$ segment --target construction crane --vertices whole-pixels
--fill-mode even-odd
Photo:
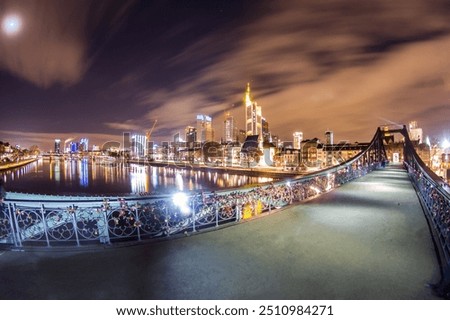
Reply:
[[[157,119],[156,119],[153,124],[152,128],[150,130],[146,131],[146,135],[147,141],[150,141],[150,138],[153,131],[156,125],[157,121]]]

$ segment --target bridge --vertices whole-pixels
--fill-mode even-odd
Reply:
[[[450,198],[438,177],[426,167],[416,154],[405,128],[389,131],[398,132],[405,136],[404,153],[405,169],[393,167],[383,168],[386,157],[383,142],[384,132],[378,129],[368,148],[346,163],[303,177],[253,188],[189,196],[185,195],[112,199],[86,198],[36,198],[23,196],[9,197],[3,204],[0,219],[0,234],[3,248],[11,250],[1,256],[4,267],[15,273],[22,270],[20,279],[11,280],[8,272],[0,272],[2,284],[15,283],[0,290],[0,297],[52,298],[120,298],[120,291],[128,298],[213,299],[249,298],[260,299],[406,299],[431,298],[431,292],[441,297],[449,297]],[[122,286],[114,291],[114,283],[103,282],[107,287],[88,291],[80,288],[82,278],[94,284],[98,277],[110,279],[116,276],[128,279],[131,284],[115,279]],[[75,277],[65,289],[56,287],[54,276],[61,278],[70,269]],[[37,256],[46,256],[50,251],[52,259],[37,260]],[[33,255],[25,255],[17,250],[33,250]],[[134,279],[143,269],[142,280]],[[38,272],[33,268],[36,264],[42,265]],[[137,243],[142,245],[122,248]],[[43,277],[36,278],[36,271]]]

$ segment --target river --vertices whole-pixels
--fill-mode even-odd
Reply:
[[[174,168],[122,163],[107,164],[103,162],[97,162],[87,159],[74,159],[70,160],[58,159],[39,159],[39,160],[19,168],[0,172],[0,177],[4,180],[7,191],[15,192],[60,195],[122,195],[152,193],[170,193],[180,191],[191,191],[202,190],[207,191],[251,185],[272,181],[272,178],[256,177],[251,177],[244,175],[203,171],[188,169]]]

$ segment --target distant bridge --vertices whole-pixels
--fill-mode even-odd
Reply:
[[[442,281],[434,287],[440,295],[448,295],[450,278],[450,196],[443,186],[442,182],[422,161],[416,153],[410,140],[406,127],[383,130],[378,128],[369,146],[355,157],[344,163],[300,178],[273,183],[251,188],[242,188],[205,194],[183,194],[139,197],[110,198],[94,197],[57,197],[34,195],[13,195],[5,200],[0,211],[0,243],[5,249],[22,250],[34,247],[58,248],[72,246],[105,245],[109,246],[124,242],[143,241],[214,229],[233,224],[272,212],[277,209],[316,197],[377,169],[382,169],[387,158],[382,138],[387,134],[398,133],[404,135],[404,164],[415,188],[432,233],[442,272]]]

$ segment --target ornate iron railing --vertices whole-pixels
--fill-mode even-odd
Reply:
[[[0,244],[14,248],[23,248],[29,246],[42,246],[49,247],[73,245],[78,246],[93,244],[111,244],[127,241],[140,241],[209,229],[251,218],[264,213],[269,213],[276,209],[317,196],[365,174],[379,166],[383,150],[379,129],[370,145],[354,158],[340,165],[289,181],[284,181],[248,188],[197,194],[116,198],[56,197],[42,196],[18,197],[10,196],[3,202],[0,213]]]
[[[450,195],[446,188],[445,182],[440,178],[430,169],[425,164],[417,154],[413,145],[410,140],[405,126],[401,131],[405,139],[404,156],[406,166],[411,179],[414,185],[428,221],[440,262],[442,274],[441,280],[439,284],[435,286],[437,293],[448,298],[450,297]]]

